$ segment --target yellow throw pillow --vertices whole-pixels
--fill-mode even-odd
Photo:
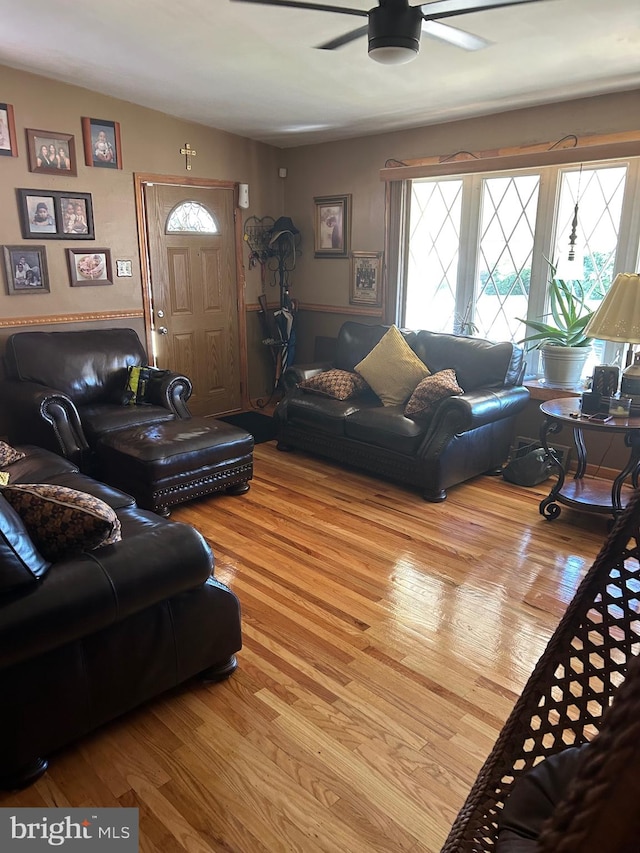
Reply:
[[[398,405],[405,403],[419,382],[430,374],[429,370],[408,345],[399,329],[392,325],[378,343],[365,358],[356,365],[355,369],[368,383],[385,406]]]

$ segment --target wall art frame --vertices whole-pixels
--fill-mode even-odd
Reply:
[[[49,293],[50,288],[45,246],[35,246],[31,244],[27,246],[3,246],[4,264],[5,275],[8,295],[12,296],[19,295]]]
[[[351,221],[351,194],[331,196],[314,197],[314,227],[315,257],[334,258],[345,258],[349,257]]]
[[[88,193],[18,188],[16,191],[23,239],[48,239],[91,240],[95,239],[92,201],[92,195]]]
[[[62,176],[77,176],[77,168],[75,146],[75,139],[73,135],[60,132],[44,130],[26,129],[27,146],[30,172]]]
[[[9,156],[18,157],[14,112],[12,105],[5,103],[0,103],[0,156]]]
[[[108,248],[93,248],[89,251],[82,249],[70,248],[66,250],[69,269],[70,283],[71,287],[84,286],[109,285],[113,284],[111,252]]]
[[[351,255],[351,284],[349,298],[350,305],[366,305],[372,307],[382,307],[382,252],[358,252],[354,251]]]
[[[120,131],[120,122],[86,117],[81,118],[83,136],[85,164],[91,167],[122,169],[122,153]]]

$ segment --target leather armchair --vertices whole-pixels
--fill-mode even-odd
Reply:
[[[22,332],[11,335],[7,340],[5,354],[5,379],[0,382],[0,398],[9,442],[35,444],[63,455],[84,470],[92,470],[93,453],[99,439],[108,432],[133,426],[191,417],[187,404],[193,387],[187,377],[169,372],[153,391],[152,403],[143,405],[125,405],[123,399],[129,367],[148,365],[147,354],[136,332],[129,328],[62,332]]]

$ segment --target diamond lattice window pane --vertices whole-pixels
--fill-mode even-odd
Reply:
[[[537,210],[539,183],[539,175],[521,175],[513,177],[485,178],[482,183],[482,207],[476,289],[476,311],[475,320],[480,336],[495,340],[516,340],[522,337],[522,325],[516,318],[526,316],[529,291],[531,266]]]
[[[407,281],[405,325],[413,329],[427,328],[433,331],[453,332],[455,316],[463,183],[460,179],[433,181],[413,181],[410,215],[410,233]]]

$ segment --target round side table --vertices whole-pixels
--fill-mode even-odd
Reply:
[[[545,415],[540,434],[541,442],[553,462],[558,478],[549,494],[539,505],[539,511],[548,521],[559,517],[562,504],[584,512],[610,514],[615,518],[624,508],[633,488],[637,488],[640,471],[640,416],[617,417],[605,422],[589,420],[589,416],[581,415],[579,397],[548,400],[539,405],[541,412]],[[584,431],[597,431],[607,433],[619,433],[630,450],[629,460],[610,486],[608,481],[585,477],[587,465],[587,453],[583,435]],[[567,478],[567,473],[548,441],[549,436],[558,435],[566,425],[573,429],[573,440],[577,455],[577,469],[572,478]]]

